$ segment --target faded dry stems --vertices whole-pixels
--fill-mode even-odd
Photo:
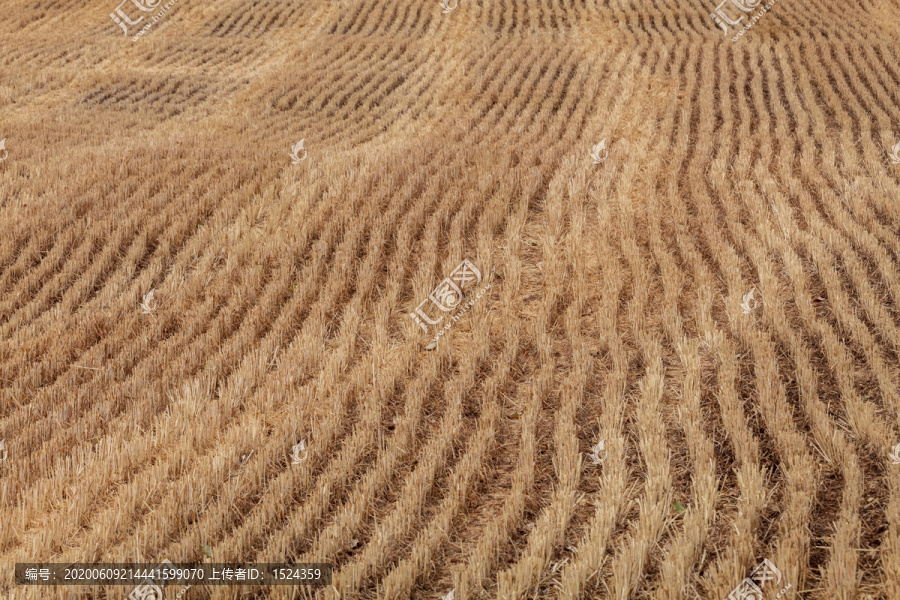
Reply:
[[[900,297],[900,106],[896,92],[896,50],[882,29],[898,21],[884,6],[782,3],[739,45],[731,45],[700,10],[687,33],[673,4],[646,7],[526,0],[511,3],[435,2],[424,8],[393,0],[361,4],[276,1],[263,7],[178,8],[187,35],[157,31],[138,48],[122,46],[85,11],[68,11],[72,26],[61,30],[54,15],[28,16],[28,35],[4,57],[0,131],[0,401],[0,567],[26,561],[173,560],[268,561],[324,561],[334,564],[333,586],[302,590],[302,598],[488,598],[724,598],[765,557],[778,566],[794,598],[900,598]],[[493,287],[428,353],[421,329],[402,317],[465,257],[473,260]],[[212,587],[210,598],[293,597],[293,590]],[[65,590],[0,583],[2,597],[65,599]],[[23,17],[14,6],[0,31],[16,36]]]

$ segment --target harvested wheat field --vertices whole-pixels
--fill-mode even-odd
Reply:
[[[897,1],[703,0],[266,0],[261,2],[6,0],[0,24],[0,585],[2,599],[550,599],[900,599],[900,51]],[[164,563],[325,563],[332,568],[329,585],[41,585],[16,583],[15,563]]]

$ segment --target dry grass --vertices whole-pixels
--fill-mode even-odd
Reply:
[[[334,564],[333,586],[325,588],[192,587],[183,598],[304,597],[327,599],[492,598],[722,599],[766,557],[781,569],[789,598],[900,599],[900,468],[887,456],[900,436],[900,172],[887,155],[900,138],[897,4],[780,1],[735,44],[708,17],[716,2],[462,1],[446,14],[439,3],[376,0],[179,3],[136,44],[106,16],[116,4],[13,0],[4,6],[0,70],[0,369],[0,598],[125,598],[130,588],[40,588],[11,585],[15,562],[200,562],[247,562],[316,561]],[[466,257],[491,287],[441,338],[436,348],[408,315]]]

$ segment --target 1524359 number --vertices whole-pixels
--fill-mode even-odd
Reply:
[[[315,568],[277,568],[274,573],[275,579],[283,581],[314,581],[322,579],[323,574],[321,569]]]

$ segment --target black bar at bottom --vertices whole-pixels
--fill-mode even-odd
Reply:
[[[332,568],[330,564],[318,563],[291,564],[285,563],[173,563],[166,561],[162,563],[15,563],[15,585],[109,585],[154,586],[158,588],[175,585],[330,585],[332,581]]]

